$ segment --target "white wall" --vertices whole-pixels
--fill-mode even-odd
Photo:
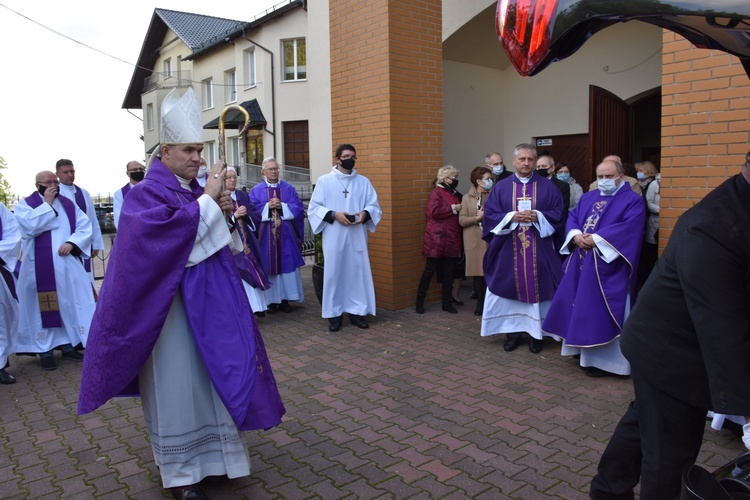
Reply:
[[[314,183],[319,176],[328,172],[333,162],[332,126],[330,52],[329,21],[329,9],[327,0],[308,0],[308,33],[307,46],[309,93],[309,134],[311,179]]]

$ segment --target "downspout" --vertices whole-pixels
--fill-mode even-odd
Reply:
[[[275,103],[275,79],[274,60],[273,53],[268,49],[248,38],[245,34],[245,29],[243,26],[242,33],[243,39],[267,52],[271,58],[271,84],[272,86],[271,91],[272,119],[273,131],[268,130],[267,126],[263,129],[273,137],[273,157],[277,159],[276,152],[276,139],[275,130],[276,126]]]

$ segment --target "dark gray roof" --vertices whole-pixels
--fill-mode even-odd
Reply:
[[[239,30],[247,23],[239,21],[197,14],[188,13],[157,8],[153,13],[165,23],[167,27],[174,31],[181,40],[193,51],[201,49],[214,41]]]
[[[247,110],[250,117],[250,121],[249,128],[265,125],[267,122],[256,99],[251,99],[238,105]],[[239,128],[244,125],[245,119],[241,112],[236,110],[230,110],[225,117],[224,124],[225,128]],[[220,118],[219,116],[203,126],[204,129],[218,129]]]

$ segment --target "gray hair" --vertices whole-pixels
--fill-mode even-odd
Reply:
[[[530,144],[526,143],[521,143],[514,148],[513,153],[513,157],[516,158],[521,149],[522,150],[529,150],[533,151],[534,156],[536,159],[537,155],[537,152],[536,147]]]
[[[451,165],[447,165],[440,168],[437,173],[437,183],[444,181],[448,177],[453,176],[457,176],[459,172],[456,168]]]
[[[269,156],[269,157],[264,158],[261,165],[262,165],[262,170],[265,169],[266,164],[273,162],[277,164],[277,166],[279,165],[278,161],[273,157]]]
[[[500,156],[502,159],[502,155],[498,152],[490,152],[486,154],[485,159],[485,165],[486,165],[490,164],[491,156],[496,155]]]

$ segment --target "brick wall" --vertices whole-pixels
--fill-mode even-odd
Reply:
[[[330,0],[331,81],[333,152],[339,143],[352,143],[357,149],[357,171],[372,180],[385,214],[376,232],[370,236],[369,247],[378,306],[392,310],[413,306],[418,282],[424,263],[421,251],[426,202],[431,189],[429,183],[442,163],[442,37],[441,0]]]
[[[663,34],[662,79],[662,171],[660,225],[660,249],[664,246],[678,217],[722,182],[739,171],[750,145],[750,81],[738,59],[723,52],[695,48],[687,40],[665,29]]]

